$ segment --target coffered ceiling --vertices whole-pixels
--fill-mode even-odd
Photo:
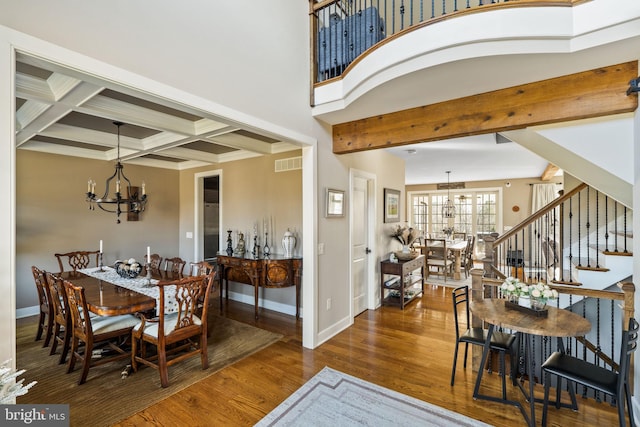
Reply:
[[[123,162],[178,170],[292,150],[298,147],[257,130],[239,126],[181,105],[116,85],[42,60],[19,54],[16,65],[16,148],[64,155],[103,160],[117,159],[117,128],[112,122],[122,122],[120,142],[120,157]]]

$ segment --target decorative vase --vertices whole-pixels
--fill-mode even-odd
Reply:
[[[296,236],[288,230],[284,234],[282,241],[282,245],[284,250],[284,254],[285,258],[289,258],[293,257],[293,251],[296,245]]]
[[[410,252],[409,246],[407,245],[403,245],[402,248],[402,253],[407,254]]]
[[[530,307],[535,310],[544,310],[546,306],[546,302],[544,299],[538,298],[531,298],[530,303]]]

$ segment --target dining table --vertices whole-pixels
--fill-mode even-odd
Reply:
[[[158,270],[150,270],[148,275],[145,269],[135,278],[124,278],[118,275],[114,268],[105,266],[92,268],[81,269],[74,271],[66,271],[59,274],[61,278],[84,288],[88,309],[95,314],[103,316],[113,316],[125,314],[134,314],[140,312],[157,311],[159,295],[157,284],[163,281],[169,281],[182,277],[182,275]],[[175,301],[171,299],[165,303],[165,312],[174,311]]]
[[[453,280],[461,280],[462,264],[462,260],[464,252],[467,246],[467,240],[447,240],[446,245],[446,249],[451,251],[454,256],[454,263]],[[436,247],[442,245],[438,243],[433,243],[428,246],[422,245],[416,245],[416,248],[420,249],[422,254],[426,254],[428,247]]]
[[[529,426],[535,426],[535,404],[538,400],[534,399],[534,383],[532,337],[534,335],[557,338],[558,350],[564,352],[564,346],[562,338],[586,335],[592,329],[589,320],[571,311],[550,306],[546,306],[546,315],[542,316],[537,313],[527,310],[510,308],[505,304],[506,300],[502,299],[480,299],[471,301],[470,308],[473,316],[482,320],[488,324],[487,337],[484,346],[480,366],[473,393],[473,398],[498,402],[518,407]],[[529,405],[529,411],[517,400],[513,400],[479,393],[484,369],[490,349],[490,343],[493,332],[496,327],[502,329],[507,329],[515,332],[524,340],[525,360],[525,374],[529,384],[528,393],[519,381],[517,384]]]

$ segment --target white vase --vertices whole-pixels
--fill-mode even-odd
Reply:
[[[284,254],[285,258],[289,258],[293,257],[293,252],[296,245],[296,238],[293,233],[288,230],[284,233],[282,240],[282,245],[284,250]]]
[[[407,245],[403,245],[402,248],[402,253],[404,253],[408,254],[410,251],[409,246]]]

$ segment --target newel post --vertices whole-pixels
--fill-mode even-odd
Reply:
[[[638,320],[634,313],[635,309],[634,305],[635,291],[635,287],[633,283],[629,282],[619,282],[618,286],[624,294],[624,299],[622,307],[622,327],[625,331],[628,327],[630,318],[634,317]],[[630,363],[630,373],[629,377],[630,385],[630,389],[633,395],[634,385],[634,357],[632,357]]]
[[[484,287],[483,282],[484,270],[477,268],[475,268],[470,270],[471,278],[471,301],[476,301],[484,298]],[[474,371],[478,371],[481,362],[482,352],[482,348],[479,346],[471,346],[472,358],[472,368]],[[471,327],[483,328],[483,321],[472,315],[471,323]]]
[[[482,260],[484,268],[484,277],[495,278],[493,266],[495,265],[495,255],[494,244],[496,237],[492,235],[488,235],[483,238],[485,249],[485,256]]]

